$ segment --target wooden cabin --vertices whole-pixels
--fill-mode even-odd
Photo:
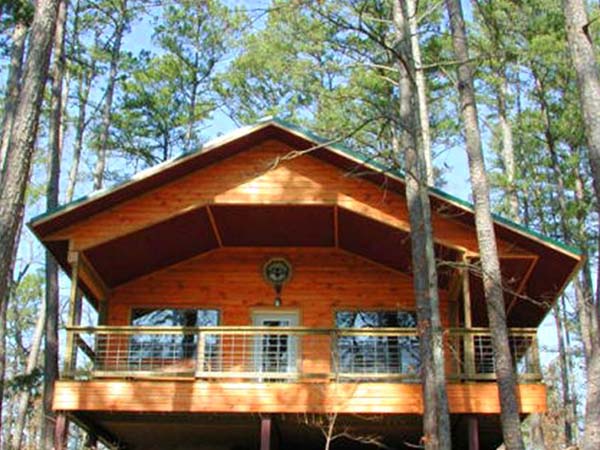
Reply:
[[[70,314],[61,380],[56,383],[53,406],[113,448],[136,450],[215,450],[323,449],[323,431],[332,423],[347,435],[334,440],[333,449],[375,448],[364,442],[374,437],[391,448],[402,449],[421,442],[423,410],[414,299],[411,272],[410,229],[404,195],[404,177],[356,153],[327,143],[307,132],[273,118],[221,137],[195,152],[144,171],[120,186],[96,193],[34,219],[29,225],[71,279]],[[501,440],[499,399],[481,279],[477,271],[478,251],[472,206],[433,187],[430,191],[443,325],[448,393],[454,449],[495,449]],[[502,269],[511,346],[519,379],[518,393],[522,415],[546,411],[546,390],[540,374],[536,329],[581,263],[577,251],[498,217],[496,227]],[[98,311],[97,326],[81,326],[82,297]]]

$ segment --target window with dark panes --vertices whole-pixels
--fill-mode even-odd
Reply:
[[[197,352],[199,335],[198,331],[186,332],[175,331],[167,333],[151,333],[143,332],[132,336],[130,340],[130,362],[156,366],[158,360],[163,364],[170,361],[175,362],[197,358]],[[131,316],[131,325],[142,327],[213,327],[219,325],[219,311],[210,309],[149,308],[133,308]],[[204,342],[204,364],[210,364],[218,359],[219,343],[219,337],[215,334],[205,333]]]
[[[419,344],[418,337],[410,330],[407,334],[405,329],[414,329],[417,323],[415,313],[403,311],[338,311],[335,316],[336,327],[342,329],[358,329],[360,333],[345,332],[341,331],[337,341],[336,351],[337,373],[351,375],[366,374],[367,379],[369,374],[393,375],[418,375],[419,363]],[[383,328],[390,329],[383,332],[376,331]],[[373,332],[368,331],[373,328]]]

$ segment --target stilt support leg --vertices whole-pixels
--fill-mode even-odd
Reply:
[[[477,416],[469,415],[467,418],[468,433],[469,441],[469,450],[479,450],[479,433],[478,420]]]
[[[271,450],[271,443],[272,425],[272,421],[271,417],[262,417],[261,420],[260,443],[260,450]]]

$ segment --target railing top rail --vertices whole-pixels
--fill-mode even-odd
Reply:
[[[276,334],[280,333],[293,334],[336,334],[341,336],[348,335],[366,335],[409,336],[416,336],[419,331],[415,328],[328,328],[292,327],[225,326],[207,327],[162,326],[66,326],[67,331],[94,334],[122,334],[126,335],[133,334],[195,334],[199,333],[220,334]],[[446,330],[452,335],[477,334],[490,334],[490,328],[450,328]],[[538,330],[534,328],[509,328],[510,335],[535,335]]]
[[[447,330],[452,334],[491,334],[491,329],[489,328],[480,327],[464,328],[456,327],[452,327]],[[509,327],[508,330],[510,334],[537,334],[537,328],[525,327]]]
[[[190,334],[204,332],[214,334],[234,334],[238,333],[255,334],[278,334],[282,333],[295,334],[330,334],[334,333],[342,335],[358,334],[371,335],[371,334],[400,335],[417,335],[417,328],[411,328],[322,328],[300,327],[283,327],[233,326],[201,327],[169,326],[159,326],[155,327],[149,326],[67,326],[65,330],[79,333],[118,334],[157,333],[155,334],[172,333],[177,333]]]

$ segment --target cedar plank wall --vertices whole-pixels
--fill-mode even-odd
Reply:
[[[191,259],[138,279],[116,289],[108,304],[109,325],[129,325],[131,308],[138,306],[162,306],[215,308],[221,312],[221,325],[251,326],[253,311],[273,310],[274,290],[262,279],[261,270],[264,262],[274,256],[285,256],[293,266],[293,277],[283,290],[281,311],[298,311],[300,326],[316,328],[331,328],[335,326],[335,311],[340,309],[399,310],[415,311],[411,280],[407,275],[383,267],[341,250],[312,248],[223,248]],[[307,373],[326,374],[330,372],[330,356],[328,338],[322,335],[303,337],[302,363]],[[442,301],[442,317],[448,318],[448,302]],[[446,299],[445,291],[441,291],[441,298]]]
[[[137,279],[116,288],[108,304],[109,325],[128,325],[130,307],[141,306],[205,307],[220,309],[222,325],[251,325],[251,310],[256,309],[273,309],[274,288],[264,281],[261,273],[263,264],[272,256],[284,256],[291,262],[293,270],[292,280],[283,288],[281,310],[291,309],[300,310],[300,326],[332,328],[335,309],[397,309],[414,311],[414,304],[411,279],[406,275],[389,269],[342,250],[326,248],[223,248],[190,259]],[[442,301],[442,316],[447,319],[447,303]]]
[[[224,248],[188,260],[133,281],[116,289],[108,304],[110,325],[129,325],[131,308],[143,306],[198,307],[219,309],[221,325],[232,326],[251,326],[252,311],[273,310],[274,290],[262,279],[261,270],[264,262],[274,256],[285,256],[293,266],[293,277],[283,290],[281,311],[298,310],[300,326],[319,328],[331,328],[335,326],[334,312],[341,309],[392,310],[415,311],[411,279],[406,275],[383,267],[341,250],[310,248]],[[322,335],[303,337],[303,369],[306,373],[329,374],[330,355],[323,349],[328,347],[328,338]],[[441,291],[441,313],[447,326],[448,304],[445,291]]]
[[[229,326],[251,326],[251,310],[268,309],[273,311],[274,289],[262,279],[262,265],[272,256],[285,256],[293,266],[292,280],[283,288],[281,311],[292,309],[300,311],[300,325],[310,327],[334,327],[334,310],[347,309],[396,309],[414,311],[414,300],[411,280],[407,275],[388,269],[342,250],[327,248],[223,248],[190,259],[125,284],[115,289],[108,305],[108,319],[110,325],[128,325],[130,308],[144,306],[201,307],[220,309],[221,314],[221,324]],[[447,302],[442,300],[442,316],[447,326],[448,313]],[[445,291],[441,291],[442,299],[446,298]]]
[[[351,176],[338,168],[316,159],[309,155],[282,161],[273,169],[274,163],[278,157],[288,154],[293,149],[277,140],[269,140],[249,150],[201,170],[195,172],[50,235],[46,239],[71,239],[71,250],[84,250],[99,244],[145,227],[194,208],[209,204],[338,204],[350,210],[398,227],[408,229],[408,217],[404,198],[370,182]],[[469,252],[477,253],[476,236],[473,229],[435,212],[432,218],[436,240]],[[508,242],[498,241],[500,254],[521,254],[527,253]]]

